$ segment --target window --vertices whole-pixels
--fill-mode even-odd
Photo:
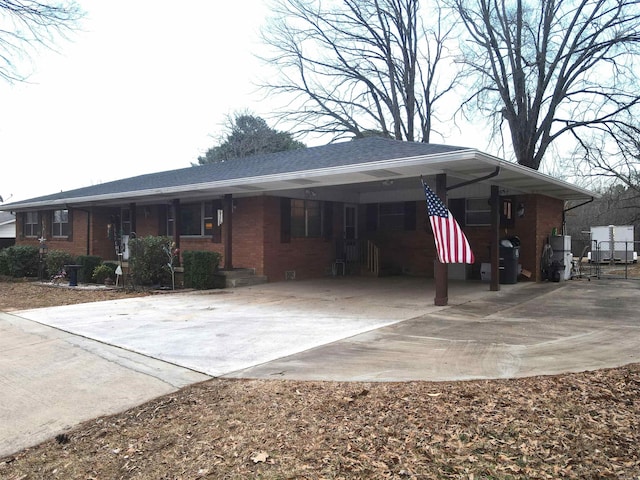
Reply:
[[[201,202],[196,204],[185,204],[180,206],[180,235],[190,236],[197,236],[202,235],[202,206]]]
[[[212,236],[217,225],[217,218],[214,219],[214,212],[217,216],[217,209],[214,209],[213,202],[202,202],[191,204],[181,204],[179,208],[180,216],[180,228],[179,235],[190,236]],[[173,208],[169,208],[167,214],[167,235],[173,236],[175,227],[175,212]]]
[[[381,231],[404,231],[404,222],[405,208],[404,203],[384,203],[379,205],[379,227]]]
[[[322,234],[322,211],[320,201],[309,200],[291,199],[291,235],[294,237],[320,237]]]
[[[40,225],[38,212],[25,212],[24,218],[23,233],[25,237],[40,237]]]
[[[52,237],[69,237],[69,215],[68,210],[56,210],[53,212],[52,227]]]
[[[374,204],[367,205],[365,227],[367,232],[373,232],[377,231],[384,232],[415,231],[416,227],[416,202],[411,201],[401,202]]]
[[[482,226],[491,225],[491,207],[487,198],[482,199],[466,199],[465,220],[465,225]]]

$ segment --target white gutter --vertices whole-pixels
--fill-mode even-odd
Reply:
[[[130,191],[107,194],[23,203],[19,202],[18,209],[31,209],[47,206],[62,206],[87,203],[155,196],[169,196],[185,192],[193,192],[234,187],[248,184],[257,185],[276,181],[280,182],[326,176],[337,176],[383,169],[396,169],[404,167],[427,166],[434,164],[476,159],[490,166],[497,166],[576,192],[593,197],[593,193],[523,166],[480,152],[475,149],[466,149],[452,152],[384,160],[339,166],[250,177],[243,177],[232,179],[169,187]],[[5,206],[11,209],[12,203]],[[455,174],[455,170],[451,169],[451,173]]]

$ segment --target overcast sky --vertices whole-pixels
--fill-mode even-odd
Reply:
[[[245,109],[263,117],[269,110],[252,83],[262,65],[253,55],[260,46],[258,33],[267,13],[263,0],[222,1],[194,0],[176,3],[163,0],[78,0],[87,15],[81,25],[83,31],[75,33],[71,42],[58,41],[58,53],[40,52],[25,69],[33,71],[28,83],[8,84],[0,80],[0,196],[10,202],[141,174],[187,167],[216,142],[211,136],[219,133],[226,116]]]
[[[255,86],[261,78],[269,77],[268,69],[255,56],[263,47],[258,34],[268,15],[266,0],[187,0],[181,3],[162,0],[77,0],[87,15],[70,41],[59,40],[56,52],[42,51],[33,57],[32,65],[23,65],[23,71],[34,71],[26,83],[9,84],[0,80],[0,194],[6,203],[143,174],[187,167],[216,142],[227,116],[246,111],[268,119],[269,113],[281,106],[282,98],[265,100]],[[486,141],[470,141],[470,136],[483,139],[477,126],[465,129],[465,137],[456,129],[449,129],[446,143],[486,149]]]

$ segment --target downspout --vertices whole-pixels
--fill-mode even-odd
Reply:
[[[90,239],[91,231],[91,209],[87,210],[79,208],[74,208],[74,210],[82,211],[86,213],[87,213],[87,219],[86,250],[86,254],[87,256],[91,255],[90,248],[91,243]]]
[[[594,201],[596,199],[593,197],[591,197],[590,200],[584,202],[580,204],[564,209],[562,213],[562,233],[566,235],[566,212],[570,211],[588,204]]]

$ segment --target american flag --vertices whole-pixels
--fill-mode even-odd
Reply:
[[[426,197],[427,209],[429,218],[434,235],[434,239],[440,262],[445,263],[466,263],[470,264],[474,263],[474,255],[467,239],[456,220],[442,202],[423,180],[423,185]]]

